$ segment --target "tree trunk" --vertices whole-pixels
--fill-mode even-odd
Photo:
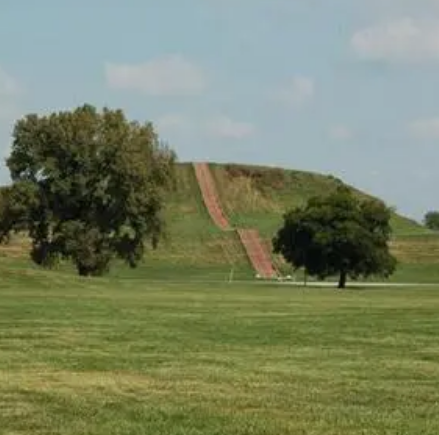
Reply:
[[[345,271],[341,271],[340,274],[338,286],[339,289],[344,289],[346,285],[346,283],[347,275]]]
[[[82,265],[79,265],[78,263],[77,268],[78,274],[83,277],[87,277],[91,276],[91,273],[90,269]]]

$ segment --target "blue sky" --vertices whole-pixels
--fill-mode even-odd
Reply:
[[[176,150],[181,160],[204,160],[264,164],[331,173],[360,188],[380,196],[403,213],[419,219],[429,209],[439,209],[439,197],[434,189],[439,181],[439,0],[275,0],[127,0],[123,2],[116,0],[38,0],[3,0],[0,10],[0,150],[3,158],[9,153],[10,133],[14,120],[22,114],[70,108],[85,103],[123,108],[130,118],[154,121],[162,138]],[[8,182],[8,172],[3,163],[0,167],[0,182]]]

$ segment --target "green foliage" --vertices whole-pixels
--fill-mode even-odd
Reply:
[[[310,199],[306,206],[297,208],[284,215],[284,224],[273,240],[274,252],[283,255],[286,261],[296,268],[304,267],[311,276],[316,276],[321,279],[337,274],[340,276],[339,287],[344,288],[348,276],[354,279],[376,275],[387,277],[394,272],[396,265],[396,260],[389,252],[388,243],[391,233],[390,221],[391,211],[382,203],[376,200],[361,200],[354,196],[348,188],[340,186],[335,192],[324,197],[315,197]]]
[[[150,123],[128,122],[122,111],[105,109],[99,113],[93,106],[85,105],[72,111],[54,113],[48,116],[29,115],[17,122],[13,134],[12,152],[7,162],[14,183],[4,191],[0,208],[0,235],[4,241],[12,230],[18,230],[25,225],[32,240],[31,258],[38,264],[50,267],[61,258],[72,259],[81,275],[100,275],[107,271],[112,257],[117,255],[134,268],[144,254],[145,242],[149,241],[156,246],[164,229],[162,215],[165,191],[171,187],[174,180],[174,153],[159,142],[158,137]]]
[[[430,211],[425,214],[424,221],[425,226],[430,229],[435,231],[439,230],[439,211]]]

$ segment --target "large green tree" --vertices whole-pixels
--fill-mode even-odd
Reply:
[[[439,211],[430,211],[425,214],[424,219],[424,223],[426,227],[432,230],[438,231],[439,229]]]
[[[57,112],[46,116],[31,114],[17,121],[13,133],[12,151],[7,161],[13,183],[3,191],[0,203],[0,239],[5,242],[12,231],[26,228],[32,241],[31,257],[38,265],[51,266],[61,258],[73,260],[80,275],[100,275],[107,271],[113,257],[119,257],[126,261],[131,267],[135,267],[143,256],[147,242],[156,245],[164,229],[162,212],[166,190],[172,186],[175,156],[171,150],[161,144],[151,123],[129,122],[122,111],[105,108],[101,111],[90,105],[84,105],[72,111]]]
[[[396,265],[396,259],[389,253],[388,243],[391,232],[390,222],[391,212],[383,203],[377,200],[359,200],[346,186],[339,186],[335,192],[325,196],[315,197],[309,200],[306,206],[295,209],[285,214],[284,223],[273,240],[274,252],[282,254],[286,261],[297,269],[303,267],[308,274],[322,279],[335,275],[339,276],[338,288],[344,288],[348,277],[355,279],[376,275],[387,277],[394,272]]]

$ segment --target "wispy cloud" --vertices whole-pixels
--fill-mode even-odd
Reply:
[[[351,40],[351,47],[360,59],[372,61],[403,62],[417,62],[424,61],[439,60],[439,21],[416,20],[409,17],[408,17],[380,24],[359,30],[354,34]]]
[[[422,139],[435,139],[435,140],[439,139],[439,117],[434,118],[419,119],[412,122],[408,125],[409,130],[414,137]]]
[[[299,107],[310,101],[314,98],[316,89],[314,81],[312,78],[304,76],[295,76],[287,83],[277,89],[272,95],[275,100],[295,107]]]
[[[329,132],[329,136],[334,139],[339,140],[348,140],[352,138],[353,137],[353,133],[351,129],[344,125],[335,125],[330,128]]]
[[[170,113],[157,118],[154,122],[159,135],[177,138],[181,135],[188,135],[199,138],[205,136],[213,138],[231,139],[236,140],[248,138],[254,134],[256,130],[255,126],[251,123],[236,120],[226,115],[208,116],[188,116],[184,114]]]
[[[180,55],[171,55],[155,59],[139,64],[105,63],[105,75],[108,86],[115,89],[139,91],[147,95],[158,96],[185,96],[202,94],[207,89],[207,77],[205,72],[197,65],[184,57]]]
[[[243,139],[252,136],[255,132],[255,128],[253,124],[247,122],[237,121],[230,118],[226,116],[218,116],[210,119],[206,121],[205,126],[206,131],[209,135],[217,137],[233,139]]]

